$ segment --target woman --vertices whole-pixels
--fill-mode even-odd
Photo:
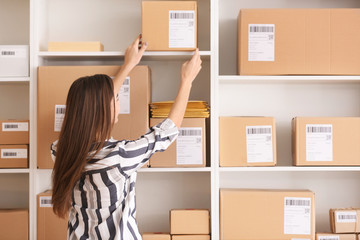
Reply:
[[[69,216],[68,229],[68,239],[141,239],[136,220],[135,187],[137,170],[143,166],[155,152],[165,150],[176,138],[183,119],[193,80],[194,80],[201,68],[201,60],[197,49],[192,58],[183,64],[181,70],[181,84],[177,95],[168,117],[162,123],[150,128],[148,132],[135,141],[118,141],[109,137],[113,126],[118,121],[119,107],[119,100],[117,95],[124,80],[130,72],[140,61],[148,43],[144,43],[139,49],[140,35],[126,50],[124,63],[113,80],[105,75],[97,75],[80,78],[73,83],[69,91],[66,103],[66,111],[58,142],[54,142],[51,147],[51,152],[55,162],[53,173],[53,193],[52,197],[54,213],[60,217]]]

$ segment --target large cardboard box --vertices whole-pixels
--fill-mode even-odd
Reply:
[[[210,217],[209,210],[205,209],[174,209],[170,211],[170,231],[171,235],[177,235],[182,234],[197,235],[199,234],[206,235],[210,234]]]
[[[225,167],[254,166],[275,166],[277,161],[276,148],[276,130],[275,119],[272,117],[220,117],[219,122],[219,136],[220,166]]]
[[[292,148],[294,165],[302,166],[321,165],[336,165],[340,166],[351,165],[360,165],[360,118],[354,117],[319,117],[297,117],[292,120]]]
[[[197,1],[142,1],[142,40],[148,42],[147,50],[152,51],[175,51],[194,50],[197,46]]]
[[[172,240],[210,240],[210,235],[172,235]]]
[[[26,145],[0,145],[0,168],[28,168],[28,146]]]
[[[99,42],[49,42],[48,45],[48,51],[64,52],[95,52],[102,51],[104,50],[104,46]]]
[[[52,202],[52,195],[51,191],[47,191],[37,195],[37,240],[46,240],[50,239],[55,240],[63,240],[67,239],[67,232],[68,222],[67,218],[65,219],[60,218],[53,213]]]
[[[316,233],[316,240],[357,240],[357,238],[356,234],[342,234],[324,233]]]
[[[29,45],[0,45],[0,77],[29,77]]]
[[[29,144],[29,121],[27,120],[0,120],[0,144]]]
[[[22,209],[13,209],[11,210],[0,210],[0,239],[13,240],[25,240],[29,239],[29,215],[28,210]]]
[[[360,9],[241,9],[238,18],[238,73],[242,75],[280,75],[303,74],[327,74],[356,75],[360,74],[360,45],[358,44],[360,40]]]
[[[270,240],[315,239],[315,210],[314,193],[308,190],[272,190],[250,189],[220,189],[220,240]]]
[[[64,116],[66,100],[68,91],[73,81],[83,76],[88,76],[96,74],[106,74],[110,76],[115,76],[119,69],[119,66],[48,66],[44,67],[39,67],[38,74],[38,114],[37,123],[38,127],[37,138],[37,150],[38,168],[53,168],[53,162],[50,155],[50,147],[51,143],[58,139],[59,134]],[[120,114],[118,118],[118,123],[113,127],[112,136],[116,139],[121,140],[123,139],[134,140],[145,134],[149,126],[149,116],[148,105],[151,99],[151,93],[150,70],[148,66],[137,66],[132,71],[123,85],[120,96]]]
[[[329,211],[331,228],[333,233],[359,233],[360,231],[360,209],[358,208],[343,208],[341,209],[330,209]]]
[[[156,232],[152,232],[154,233],[143,233],[142,235],[142,239],[145,240],[171,240],[171,235],[168,233]]]
[[[205,118],[184,118],[181,126],[179,130],[179,135],[177,139],[163,152],[158,152],[153,155],[150,159],[150,167],[206,167],[206,136]],[[165,119],[158,118],[150,118],[150,125],[153,126],[159,123]]]

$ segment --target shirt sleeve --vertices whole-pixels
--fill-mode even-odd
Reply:
[[[122,170],[126,175],[130,176],[134,172],[141,168],[150,158],[155,152],[162,151],[166,150],[177,137],[179,132],[177,127],[171,119],[166,119],[158,124],[150,128],[148,132],[135,141],[129,141],[123,142],[119,146],[119,154],[121,158],[120,165]]]
[[[56,158],[57,145],[58,141],[57,139],[56,141],[52,143],[50,147],[51,155],[52,160],[55,162]]]

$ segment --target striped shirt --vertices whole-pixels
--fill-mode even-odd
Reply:
[[[149,159],[156,151],[164,151],[176,138],[178,134],[178,129],[174,123],[169,119],[165,119],[164,121],[155,126],[150,128],[148,132],[137,140],[133,141],[118,141],[110,139],[90,163],[86,165],[84,174],[76,184],[73,190],[72,202],[72,206],[69,212],[68,233],[68,239],[72,240],[77,239],[122,239],[127,240],[138,239],[142,239],[138,229],[136,218],[136,210],[135,187],[137,172]],[[51,153],[55,161],[57,140],[51,146]]]

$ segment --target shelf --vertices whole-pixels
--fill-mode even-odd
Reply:
[[[273,167],[220,167],[219,170],[221,172],[332,172],[336,171],[343,172],[355,172],[359,171],[360,173],[360,166],[353,166],[349,167],[335,166],[331,167],[327,166],[310,167],[306,166],[277,166]]]
[[[222,75],[218,77],[220,83],[225,83],[223,84],[230,83],[272,83],[270,84],[277,83],[360,83],[360,76],[336,76],[332,75],[330,76],[322,75],[316,76],[318,75],[314,75],[280,76],[254,76],[232,75]]]
[[[0,169],[0,174],[7,173],[28,173],[31,171],[28,169]]]
[[[115,51],[93,52],[54,52],[40,51],[37,56],[47,60],[123,60],[124,56],[124,52],[120,51]],[[142,60],[181,60],[188,59],[194,52],[170,52],[162,51],[164,52],[157,51],[152,52],[145,52]],[[200,54],[203,58],[204,61],[210,59],[211,51],[200,51]]]
[[[6,83],[17,82],[15,83],[24,82],[30,82],[30,77],[0,77],[0,83]]]
[[[170,172],[210,172],[211,170],[211,168],[209,167],[205,167],[201,168],[142,168],[137,172],[144,172],[148,173],[159,172],[165,173]]]

